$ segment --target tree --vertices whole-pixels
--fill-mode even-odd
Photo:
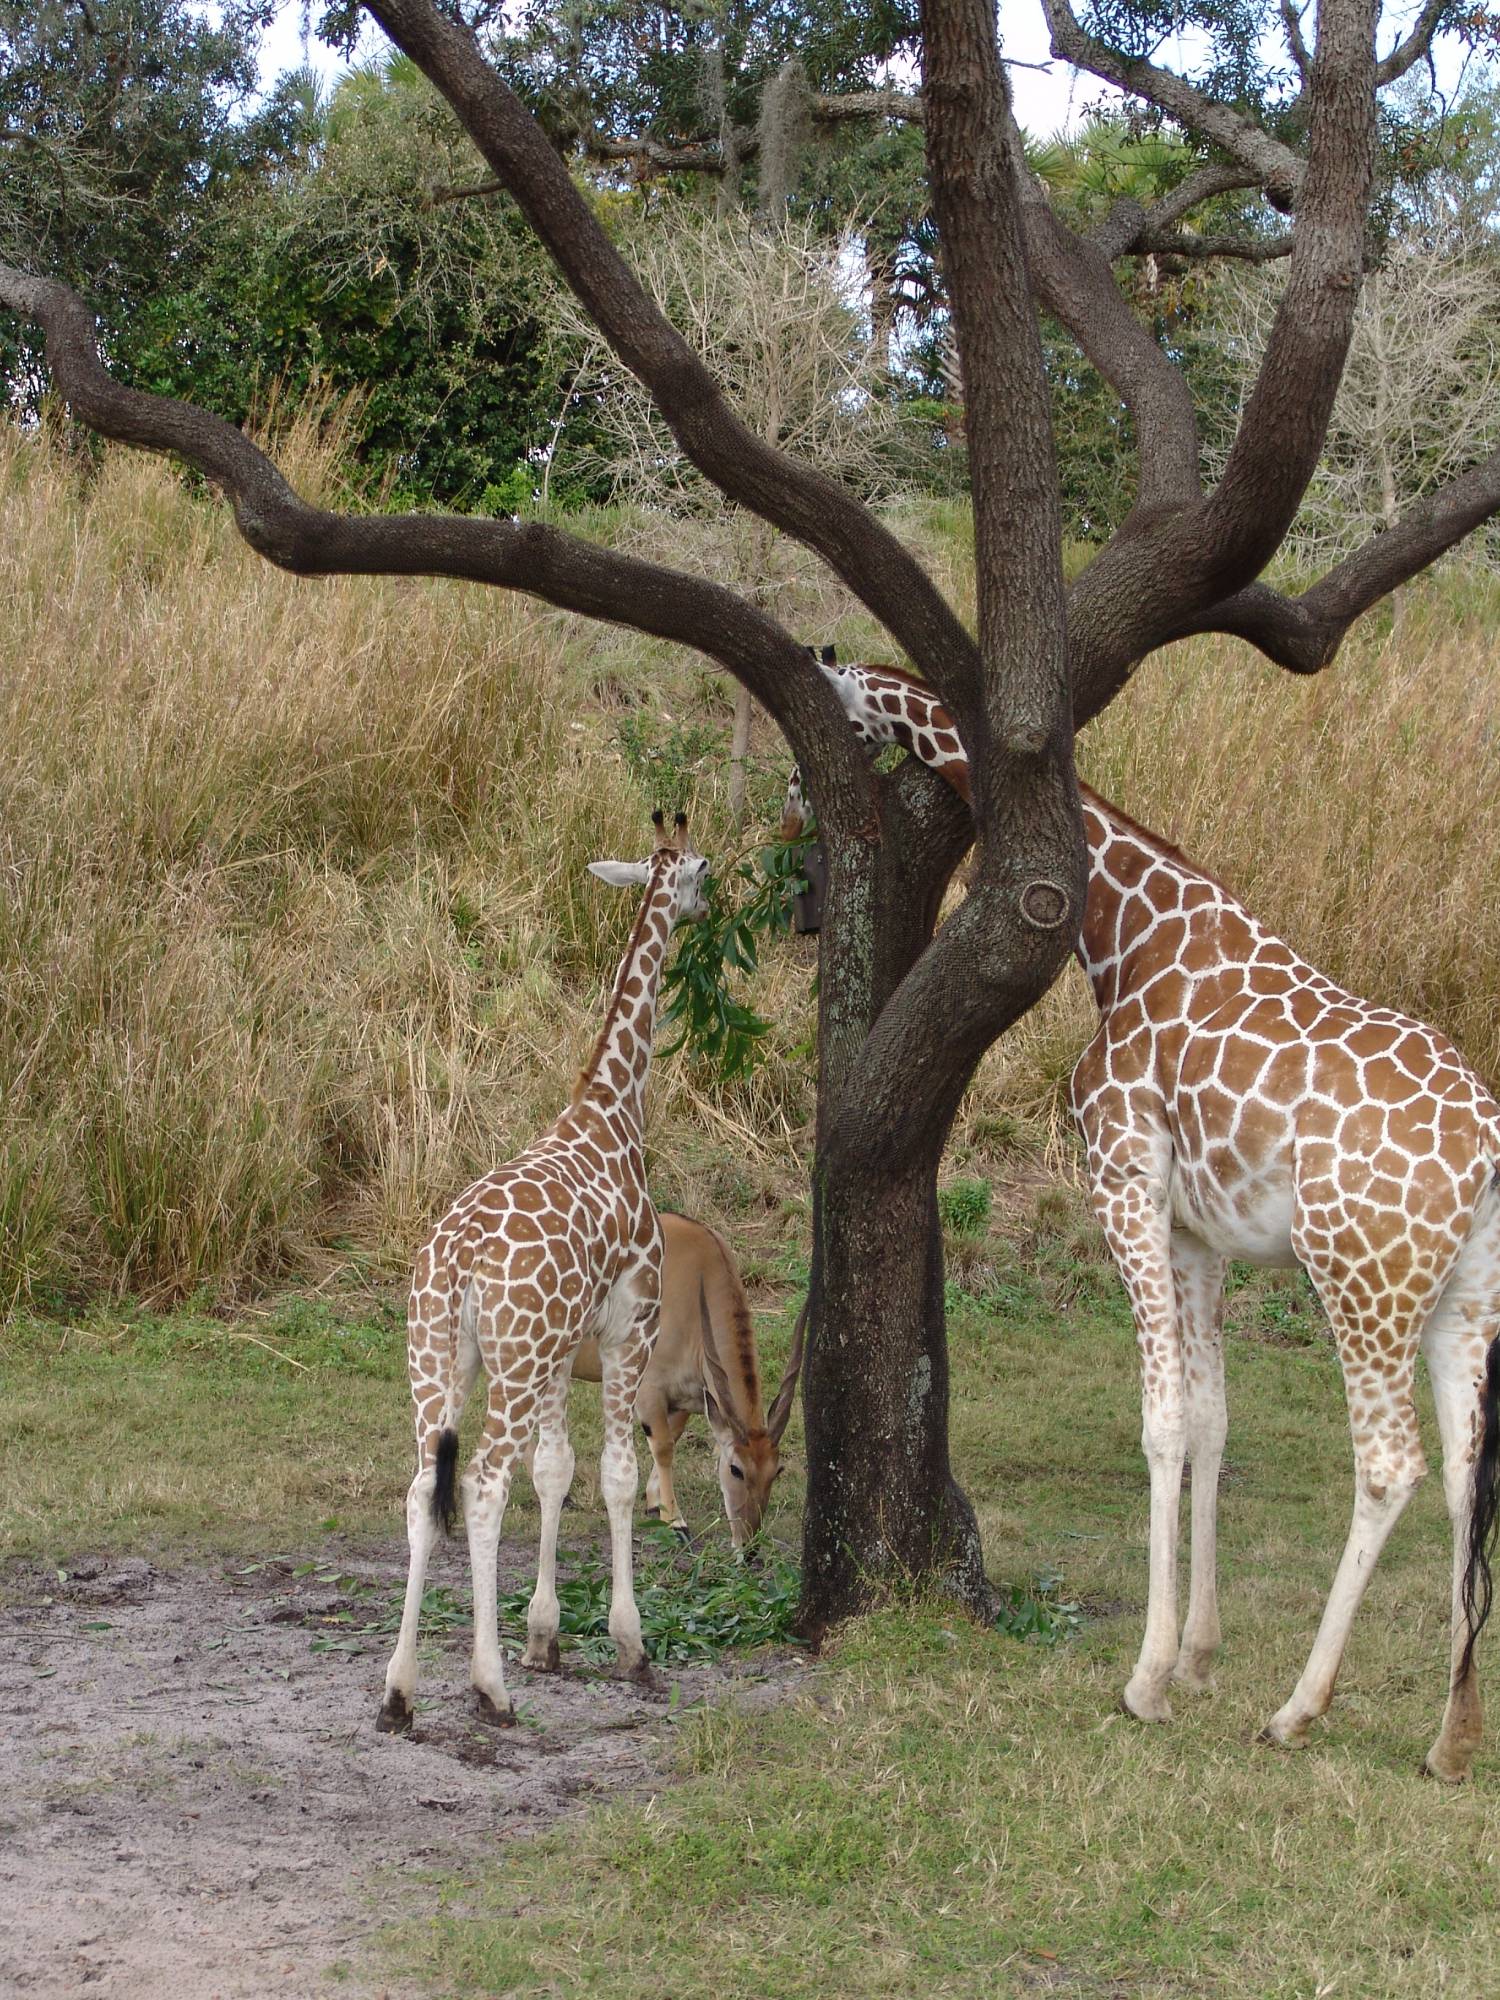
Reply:
[[[983,1051],[1052,982],[1076,936],[1087,886],[1072,740],[1153,650],[1190,631],[1235,632],[1292,672],[1326,668],[1354,618],[1500,508],[1500,454],[1480,458],[1293,598],[1260,582],[1314,474],[1349,347],[1376,188],[1377,97],[1423,58],[1447,10],[1430,0],[1406,37],[1377,57],[1375,0],[1321,0],[1315,22],[1284,9],[1289,62],[1279,80],[1253,54],[1263,20],[1248,0],[1190,7],[1207,52],[1195,75],[1170,72],[1145,54],[1168,17],[1159,8],[1117,0],[1080,22],[1064,0],[1042,0],[1056,52],[1179,127],[1200,164],[1155,203],[1122,197],[1086,228],[1059,216],[1025,166],[987,0],[923,0],[921,89],[898,113],[924,129],[928,182],[964,377],[976,551],[977,629],[969,633],[912,555],[853,494],[758,437],[642,290],[544,132],[452,10],[425,0],[368,0],[366,9],[444,94],[622,363],[646,385],[682,451],[723,494],[812,548],[885,628],[954,714],[973,766],[974,816],[923,766],[872,771],[797,635],[724,586],[578,540],[549,524],[424,515],[343,517],[304,504],[239,432],[198,410],[122,388],[99,362],[89,309],[55,280],[0,270],[0,303],[44,328],[53,378],[79,418],[112,438],[178,454],[225,490],[250,545],[293,572],[442,573],[515,589],[700,650],[748,684],[788,735],[816,796],[830,869],[821,966],[810,1332],[805,1377],[809,1462],[802,1619],[813,1632],[901,1578],[936,1579],[976,1606],[987,1594],[974,1518],[950,1471],[937,1167],[956,1106]],[[1206,244],[1186,225],[1202,203],[1231,189],[1257,192],[1266,227],[1286,238],[1287,277],[1256,385],[1216,485],[1204,490],[1198,421],[1184,377],[1114,279],[1113,264],[1144,252],[1195,258]],[[1066,592],[1038,307],[1062,325],[1128,409],[1137,456],[1136,502],[1126,520]],[[938,926],[943,886],[972,837],[978,844],[969,896]]]
[[[47,271],[89,287],[113,361],[130,369],[138,347],[135,308],[179,277],[191,260],[194,211],[228,178],[276,159],[295,144],[299,110],[294,93],[283,88],[251,114],[246,109],[257,87],[256,58],[262,9],[256,0],[227,0],[213,18],[182,0],[0,0],[0,260],[44,265]],[[0,344],[0,370],[12,401],[33,410],[41,388],[38,358],[27,341]]]

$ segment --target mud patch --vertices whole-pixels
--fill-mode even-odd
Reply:
[[[654,1695],[568,1663],[562,1676],[527,1675],[506,1660],[521,1719],[509,1729],[482,1722],[469,1704],[466,1630],[451,1624],[424,1653],[413,1734],[381,1737],[373,1728],[389,1640],[369,1632],[371,1607],[383,1607],[404,1581],[400,1565],[341,1557],[336,1564],[277,1561],[164,1570],[137,1559],[75,1559],[63,1573],[26,1564],[0,1570],[0,1656],[7,1662],[7,1697],[0,1723],[0,1839],[9,1885],[0,1926],[0,1991],[46,2000],[94,1993],[112,2000],[260,2000],[260,1996],[397,1995],[406,1990],[369,1975],[363,1943],[378,1926],[433,1907],[429,1873],[493,1862],[505,1842],[599,1799],[649,1788],[668,1778],[676,1723],[701,1702],[764,1706],[798,1692],[815,1671],[792,1651],[661,1670],[667,1693]],[[502,1550],[501,1580],[524,1580],[532,1551]]]

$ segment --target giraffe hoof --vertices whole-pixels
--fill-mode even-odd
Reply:
[[[375,1726],[378,1733],[389,1734],[404,1734],[411,1730],[413,1719],[413,1711],[406,1697],[398,1691],[392,1691],[386,1695],[378,1713]]]
[[[557,1673],[561,1671],[559,1640],[554,1636],[544,1644],[534,1647],[529,1643],[523,1655],[521,1664],[528,1670],[536,1672]]]
[[[495,1703],[489,1695],[480,1689],[475,1689],[476,1703],[481,1719],[498,1727],[509,1728],[514,1726],[517,1718],[513,1699],[507,1696],[504,1707]]]
[[[1294,1751],[1305,1748],[1308,1740],[1308,1730],[1306,1725],[1296,1726],[1281,1723],[1274,1719],[1258,1732],[1254,1740],[1260,1745]]]
[[[646,1692],[659,1693],[665,1692],[665,1684],[655,1672],[647,1658],[643,1655],[633,1666],[620,1666],[616,1677],[635,1686]]]
[[[1120,1697],[1119,1706],[1123,1713],[1135,1720],[1146,1722],[1165,1724],[1173,1720],[1170,1704],[1163,1694],[1134,1694],[1128,1685]]]
[[[661,1516],[661,1509],[659,1505],[648,1505],[643,1509],[643,1515],[646,1520],[659,1520]]]

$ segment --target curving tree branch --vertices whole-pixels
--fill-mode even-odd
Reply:
[[[1299,674],[1316,673],[1332,663],[1352,623],[1382,599],[1431,565],[1486,521],[1500,513],[1500,451],[1400,514],[1390,527],[1373,536],[1305,592],[1291,598],[1262,583],[1250,585],[1185,624],[1175,637],[1208,630],[1245,638],[1276,664]]]
[[[1175,73],[1142,59],[1130,57],[1085,31],[1065,0],[1041,0],[1055,56],[1161,108],[1185,128],[1213,142],[1249,173],[1277,206],[1290,208],[1297,200],[1304,169],[1297,153],[1240,112],[1213,99]]]
[[[1141,233],[1150,228],[1162,232],[1176,227],[1196,206],[1220,194],[1260,186],[1259,180],[1240,166],[1208,163],[1193,170],[1178,187],[1148,206],[1130,196],[1117,200],[1089,238],[1110,260],[1135,251]]]
[[[941,689],[952,671],[978,679],[974,642],[933,582],[896,537],[838,484],[761,441],[729,408],[710,373],[642,288],[607,236],[540,127],[485,59],[472,34],[424,0],[366,0],[367,11],[447,98],[492,171],[515,200],[579,300],[626,366],[646,385],[686,455],[723,493],[816,551],[894,636],[930,681]]]
[[[1377,86],[1382,87],[1402,77],[1428,54],[1437,30],[1444,16],[1453,12],[1453,0],[1427,0],[1422,12],[1407,35],[1388,56],[1377,63],[1375,77]]]
[[[1156,507],[1193,500],[1201,493],[1197,423],[1189,385],[1122,295],[1110,268],[1109,255],[1096,240],[1077,235],[1056,216],[1039,182],[1023,169],[1020,133],[1012,121],[1009,128],[1010,151],[1022,197],[1029,268],[1039,302],[1061,323],[1129,409],[1136,431],[1139,472],[1138,505]]]
[[[179,457],[224,490],[245,541],[271,563],[298,575],[395,574],[459,577],[532,595],[557,607],[619,624],[705,652],[748,684],[797,746],[826,758],[864,795],[869,784],[841,711],[797,641],[769,615],[714,582],[606,549],[544,524],[432,515],[347,516],[309,505],[291,488],[271,460],[233,425],[192,405],[121,386],[100,363],[94,319],[82,299],[66,285],[0,266],[0,306],[40,325],[55,384],[77,419],[107,438]]]

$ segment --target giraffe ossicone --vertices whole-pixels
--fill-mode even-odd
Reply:
[[[681,813],[670,836],[657,812],[658,846],[646,862],[590,862],[591,873],[612,884],[645,888],[598,1036],[569,1103],[551,1127],[520,1155],[468,1187],[439,1222],[416,1258],[408,1311],[408,1360],[415,1411],[417,1468],[406,1501],[410,1562],[399,1639],[388,1667],[377,1727],[387,1733],[411,1726],[418,1626],[427,1565],[438,1528],[453,1521],[460,1412],[482,1368],[488,1388],[481,1438],[461,1481],[473,1581],[474,1627],[471,1678],[482,1712],[499,1721],[513,1720],[498,1635],[497,1560],[503,1517],[515,1465],[536,1433],[532,1472],[541,1514],[538,1578],[528,1611],[524,1665],[542,1671],[558,1668],[559,1609],[555,1576],[559,1519],[575,1465],[566,1423],[570,1358],[582,1339],[597,1339],[601,1359],[604,1429],[600,1479],[611,1531],[612,1583],[609,1625],[622,1673],[650,1683],[632,1582],[631,1529],[638,1474],[632,1430],[636,1392],[655,1337],[660,1290],[661,1228],[646,1189],[642,1119],[660,976],[674,926],[704,916],[707,862],[687,845]]]

